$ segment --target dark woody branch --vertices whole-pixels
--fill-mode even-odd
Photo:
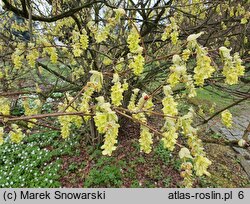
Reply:
[[[99,0],[95,1],[91,1],[82,5],[78,7],[73,8],[70,10],[55,16],[49,17],[45,17],[34,15],[32,15],[32,19],[35,21],[49,22],[53,22],[64,18],[67,17],[69,17],[80,11],[84,8],[87,8],[93,5],[94,4],[101,3],[105,3],[105,1]],[[25,10],[21,10],[12,5],[8,0],[3,0],[6,9],[15,13],[15,14],[27,19],[29,19],[28,11],[27,13]]]

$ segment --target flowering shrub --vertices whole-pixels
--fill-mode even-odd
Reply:
[[[165,148],[171,151],[177,150],[182,161],[181,172],[186,187],[191,187],[195,175],[200,176],[205,175],[209,176],[208,168],[212,163],[206,156],[202,142],[199,138],[198,128],[194,123],[196,114],[191,104],[188,112],[179,111],[179,105],[182,100],[186,101],[196,96],[196,88],[220,83],[222,78],[227,85],[237,84],[245,71],[244,60],[247,50],[238,44],[234,50],[224,47],[238,40],[231,37],[236,33],[218,38],[214,42],[209,38],[214,34],[203,28],[204,22],[211,22],[206,18],[213,7],[216,11],[211,19],[213,26],[219,26],[221,30],[226,30],[235,23],[246,32],[246,26],[249,22],[249,12],[241,5],[235,2],[229,5],[226,1],[216,3],[199,1],[192,3],[188,1],[163,1],[154,5],[145,4],[149,9],[142,9],[135,7],[129,3],[120,6],[117,0],[112,4],[97,1],[89,2],[82,1],[79,5],[65,1],[61,4],[54,4],[49,5],[48,1],[39,0],[38,4],[45,9],[39,10],[31,0],[31,18],[27,18],[26,9],[19,1],[13,6],[8,0],[3,0],[6,12],[0,18],[1,23],[0,32],[5,38],[0,38],[1,63],[0,79],[2,80],[0,102],[1,125],[0,134],[0,145],[9,138],[14,143],[20,143],[25,136],[23,129],[18,125],[18,121],[27,121],[29,130],[38,126],[44,126],[52,128],[60,127],[62,139],[70,138],[74,127],[78,129],[83,126],[90,129],[91,135],[90,140],[102,139],[102,154],[110,156],[117,148],[119,129],[122,128],[119,122],[119,117],[125,117],[140,125],[139,142],[141,151],[149,154],[153,147],[153,142],[159,135]],[[13,116],[11,112],[11,93],[14,89],[20,92],[13,93],[22,104],[25,114],[21,117]],[[58,92],[62,93],[63,97],[54,101],[55,105],[54,112],[50,113],[42,110],[47,98]],[[158,116],[164,124],[159,128],[153,127],[148,121],[151,116]],[[227,110],[222,113],[222,121],[227,127],[231,126],[232,116]],[[153,90],[148,88],[148,84],[154,80],[161,84]],[[53,118],[58,117],[52,124],[44,124],[44,118]],[[237,19],[232,22],[222,17],[228,11],[231,17]],[[24,31],[29,32],[29,38],[25,41],[20,39]],[[22,23],[15,22],[10,24],[11,19],[18,16],[22,19]],[[177,140],[184,136],[186,143],[181,143]],[[248,36],[244,34],[244,43],[247,44]],[[94,5],[101,5],[98,9]],[[29,97],[33,93],[35,97]],[[159,103],[161,107],[159,112]]]

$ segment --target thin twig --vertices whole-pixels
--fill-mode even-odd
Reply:
[[[53,113],[43,114],[27,116],[15,117],[8,116],[2,115],[0,117],[4,117],[4,119],[0,119],[0,123],[4,123],[12,121],[28,120],[33,119],[39,119],[49,117],[55,117],[71,115],[88,116],[94,116],[94,114],[87,114],[83,112],[56,112],[58,113]]]

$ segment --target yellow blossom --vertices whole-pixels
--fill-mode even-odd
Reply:
[[[226,110],[221,113],[222,121],[225,126],[229,128],[232,126],[232,114],[228,111],[230,110]]]
[[[6,115],[10,115],[10,103],[9,99],[4,97],[0,97],[0,114]]]
[[[163,106],[162,110],[165,115],[167,115],[174,116],[178,114],[177,104],[174,100],[173,96],[171,94],[172,92],[170,86],[164,86],[163,89],[165,96],[162,101]]]
[[[39,52],[37,50],[34,50],[30,51],[28,55],[26,56],[26,60],[27,59],[29,64],[31,67],[35,67],[36,60],[37,60],[39,56]]]
[[[94,117],[95,124],[99,133],[104,134],[104,143],[101,148],[103,149],[102,154],[105,155],[111,156],[112,152],[116,149],[115,145],[117,142],[118,130],[120,126],[117,122],[118,122],[118,118],[116,114],[112,109],[111,111],[111,104],[107,102],[104,101],[104,98],[105,97],[101,96],[95,99],[98,101],[96,109],[96,114]]]
[[[139,139],[141,151],[142,151],[148,154],[149,153],[151,152],[152,148],[152,146],[151,146],[153,142],[152,138],[153,136],[152,132],[151,134],[148,128],[142,125],[141,126],[140,139]]]
[[[181,148],[181,150],[179,151],[179,155],[180,159],[191,158],[192,158],[190,154],[190,151],[186,148],[185,147]]]
[[[138,54],[142,53],[142,47],[139,45],[140,41],[140,36],[136,28],[134,26],[131,30],[127,39],[128,46],[131,53],[140,53]]]
[[[15,143],[20,143],[24,136],[21,129],[17,126],[19,125],[13,124],[11,126],[12,129],[9,134],[10,136],[11,141]]]
[[[178,136],[177,132],[176,134],[176,129],[175,127],[171,127],[169,130],[163,133],[163,137],[162,139],[164,147],[170,151],[173,151],[175,147]]]
[[[123,89],[126,88],[126,85],[124,86],[123,87],[119,80],[119,76],[116,72],[113,76],[113,81],[111,81],[115,84],[111,87],[111,96],[112,104],[116,105],[114,106],[119,106],[123,103],[121,103],[123,98],[123,92],[127,89]]]
[[[196,175],[199,176],[201,176],[205,174],[205,175],[210,176],[210,174],[207,170],[207,168],[213,163],[210,160],[203,156],[199,155],[194,159],[194,170],[196,171]]]
[[[143,72],[145,61],[144,57],[140,54],[139,55],[135,55],[133,58],[135,59],[131,62],[130,62],[129,66],[133,71],[136,76],[140,75]]]

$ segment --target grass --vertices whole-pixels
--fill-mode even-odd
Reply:
[[[219,110],[231,104],[232,103],[234,98],[230,95],[224,92],[222,92],[214,88],[209,86],[209,87],[197,89],[197,97],[194,98],[190,101],[192,102],[196,105],[198,106],[202,104],[204,110],[207,111],[209,110],[214,103],[216,104],[215,109],[215,110]]]

